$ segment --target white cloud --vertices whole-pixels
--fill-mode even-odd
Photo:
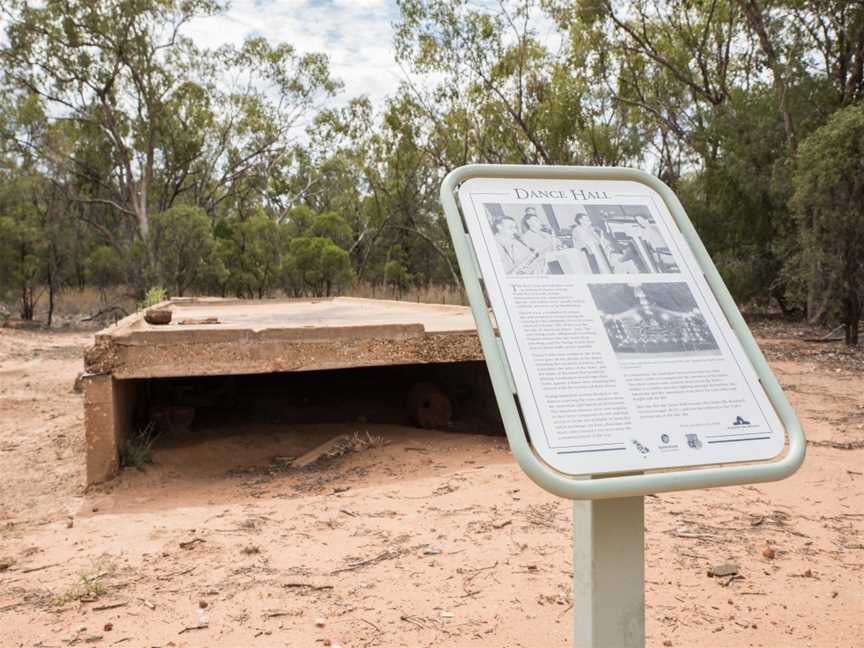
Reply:
[[[366,93],[380,107],[384,97],[394,92],[399,84],[400,70],[394,59],[392,22],[399,17],[394,0],[234,0],[227,11],[217,16],[195,19],[186,28],[184,33],[202,47],[214,48],[227,43],[239,44],[249,36],[262,36],[273,42],[287,42],[301,52],[320,52],[329,55],[332,73],[346,85],[340,101]]]

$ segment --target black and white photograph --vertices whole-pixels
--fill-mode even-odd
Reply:
[[[665,283],[619,283],[589,284],[589,290],[602,319],[606,333],[616,354],[631,356],[641,354],[669,354],[679,358],[682,354],[695,355],[719,355],[720,351],[717,343],[687,284],[683,282]]]
[[[677,273],[679,268],[666,241],[647,207],[642,205],[540,204],[510,204],[488,203],[483,206],[493,232],[499,256],[507,274],[593,275]]]

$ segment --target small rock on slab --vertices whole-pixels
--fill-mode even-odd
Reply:
[[[166,325],[170,323],[172,318],[172,311],[167,309],[150,309],[145,312],[144,320],[149,324],[154,325]]]

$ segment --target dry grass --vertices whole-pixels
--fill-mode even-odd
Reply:
[[[107,590],[100,580],[98,575],[94,576],[82,574],[79,581],[70,586],[67,590],[57,597],[56,603],[61,606],[71,602],[80,601],[90,601],[95,600],[106,593]]]
[[[94,288],[64,290],[55,296],[54,328],[102,328],[137,310],[138,305],[126,286],[117,286],[104,291]],[[400,292],[391,287],[374,286],[363,282],[340,294],[342,296],[393,300],[410,302],[455,305],[467,305],[467,299],[461,287],[438,285],[410,289]],[[47,320],[48,301],[46,292],[36,307],[35,320],[43,322]],[[15,302],[0,303],[0,321],[5,315],[17,318],[18,306]],[[271,298],[287,298],[284,294],[277,292]],[[202,297],[206,295],[188,295]]]
[[[153,463],[153,447],[159,436],[155,423],[156,422],[150,421],[142,428],[128,437],[120,449],[120,467],[129,468],[133,467],[141,469],[146,465]]]
[[[394,300],[421,303],[427,303],[461,305],[467,305],[467,299],[461,287],[434,285],[428,287],[414,288],[401,292],[389,287],[385,288],[368,284],[359,284],[342,293],[345,296]]]
[[[66,289],[55,296],[54,319],[53,328],[101,328],[130,313],[135,312],[135,300],[129,297],[127,288],[119,286],[103,291],[94,288],[76,289]],[[34,318],[43,323],[47,321],[48,307],[47,293],[45,293],[37,304]],[[0,312],[6,312],[12,317],[18,317],[18,304],[14,302],[0,303]],[[88,322],[84,321],[101,312],[102,315]]]
[[[383,446],[387,443],[382,436],[374,435],[367,431],[360,432],[356,431],[351,436],[341,441],[330,451],[324,456],[327,458],[336,458],[356,452],[360,452],[369,449]]]
[[[103,583],[103,579],[112,575],[116,572],[116,566],[108,557],[103,557],[94,562],[90,570],[80,573],[77,580],[55,598],[55,603],[59,606],[78,601],[94,601],[107,593],[107,586]]]

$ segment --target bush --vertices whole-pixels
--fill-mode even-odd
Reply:
[[[139,310],[144,310],[162,302],[167,299],[167,293],[163,287],[152,287],[146,291],[144,298],[138,305]]]

